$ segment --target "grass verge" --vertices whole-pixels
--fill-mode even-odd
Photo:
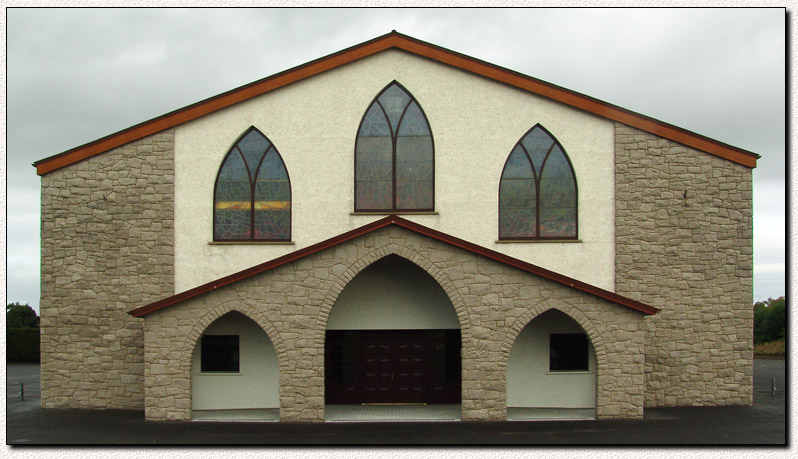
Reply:
[[[755,346],[754,353],[755,357],[784,357],[786,352],[786,344],[784,339],[765,343],[757,344]]]

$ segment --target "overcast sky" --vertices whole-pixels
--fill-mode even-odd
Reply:
[[[7,299],[39,307],[40,181],[31,163],[211,96],[390,32],[397,31],[591,96],[762,155],[754,174],[754,299],[759,300],[785,295],[785,13],[783,9],[529,9],[431,10],[211,9],[8,9],[7,24]]]

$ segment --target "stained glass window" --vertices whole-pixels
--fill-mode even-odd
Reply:
[[[376,98],[366,111],[358,132],[355,148],[355,210],[364,211],[418,210],[434,210],[434,155],[431,131],[424,112],[412,96],[398,83],[392,82]]]
[[[244,133],[226,155],[218,174],[215,187],[214,204],[214,241],[265,240],[286,241],[291,239],[291,195],[290,182],[285,165],[278,151],[264,135],[253,127]]]
[[[540,125],[536,125],[522,137],[510,154],[505,164],[500,183],[499,198],[499,239],[514,239],[577,238],[577,187],[573,168],[565,152],[553,136]]]

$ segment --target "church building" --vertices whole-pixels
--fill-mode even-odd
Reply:
[[[343,411],[445,413],[452,421],[642,418],[646,407],[751,405],[753,380],[752,171],[759,155],[555,85],[394,32],[210,98],[34,163],[41,180],[41,395],[43,408],[143,409],[147,420],[226,419],[324,423]]]

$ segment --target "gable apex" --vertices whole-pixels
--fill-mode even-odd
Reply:
[[[173,127],[305,79],[389,49],[396,49],[460,69],[567,105],[656,135],[751,168],[756,167],[757,154],[724,143],[556,85],[399,33],[394,30],[387,34],[201,101],[141,123],[99,139],[33,163],[38,175],[43,175],[134,141]]]

